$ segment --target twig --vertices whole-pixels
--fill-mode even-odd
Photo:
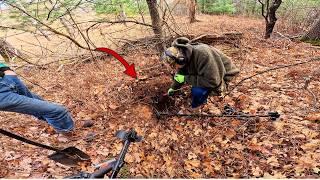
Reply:
[[[89,43],[90,43],[90,40],[87,39],[85,35],[84,35],[79,27],[76,23],[74,19],[71,14],[71,13],[67,7],[68,16],[69,14],[70,18],[75,25],[82,37],[86,43],[88,47],[88,49],[90,52],[91,56],[94,61],[95,67],[96,65],[97,69],[101,70],[101,69],[96,62],[95,59],[94,55]],[[92,43],[90,44],[92,44],[95,49],[97,47]]]
[[[34,17],[30,14],[21,8],[11,3],[6,3],[10,6],[17,9],[25,14],[36,21],[42,25],[46,27],[51,31],[56,34],[64,37],[70,40],[79,47],[83,49],[89,50],[89,49],[81,45],[81,44],[71,37],[67,35],[56,30],[50,26],[44,23],[38,19]]]
[[[264,8],[265,4],[260,0],[257,1],[261,4],[261,11],[262,15],[266,20],[266,16],[264,14]]]
[[[262,71],[250,76],[245,78],[241,80],[235,85],[234,86],[224,97],[228,95],[241,84],[245,81],[250,79],[256,76],[272,71],[285,68],[291,67],[299,65],[306,64],[311,62],[318,61],[320,60],[320,57],[314,57],[316,58],[311,58],[310,60],[303,62],[292,64],[279,66],[275,67]]]
[[[81,30],[75,21],[72,15],[71,14],[71,13],[67,7],[67,11],[69,16],[71,20],[74,24],[78,30],[80,34],[85,41],[88,47],[88,50],[89,48],[91,55],[92,53],[91,48],[87,38],[82,32]],[[96,45],[92,44],[94,48],[96,47],[94,46]]]
[[[76,5],[69,9],[69,11],[71,11],[75,9],[76,8],[81,5],[82,0],[79,0],[79,1]],[[62,17],[66,15],[67,13],[68,12],[64,12],[64,13],[51,21],[52,22],[53,22]]]
[[[33,31],[17,27],[12,26],[12,27],[0,25],[0,29],[9,29],[23,31],[23,33],[29,32],[28,33],[39,35],[42,36],[45,36],[43,34],[39,34]],[[20,34],[14,34],[6,37],[8,37],[17,35],[21,34],[19,33]]]
[[[10,51],[11,54],[26,62],[30,64],[36,66],[40,66],[26,59],[18,54],[14,52]]]
[[[102,23],[108,23],[112,24],[125,23],[123,22],[128,23],[134,23],[140,25],[151,27],[154,27],[150,24],[149,24],[141,22],[131,20],[117,21],[102,20],[100,21],[87,21],[87,22]]]
[[[317,96],[309,89],[308,88],[311,81],[311,78],[309,77],[307,77],[304,85],[303,89],[310,93],[312,95],[314,103],[313,101],[313,105],[316,110],[318,108],[317,104],[318,100]]]
[[[53,51],[45,47],[40,44],[36,44],[28,41],[26,41],[23,39],[18,38],[16,39],[30,45],[40,47],[41,49],[45,49],[46,51],[50,51],[51,53],[55,53]]]
[[[34,82],[26,78],[20,74],[19,74],[16,72],[15,71],[16,74],[24,79],[30,83],[39,87],[46,91],[47,91],[47,89],[37,83]]]
[[[275,33],[277,34],[284,38],[289,40],[290,42],[291,40],[291,38],[282,34],[283,33],[277,32]]]
[[[47,19],[45,20],[49,20],[51,14],[56,7],[58,1],[56,0],[55,3],[49,11],[48,16],[47,14]]]
[[[140,15],[142,19],[143,23],[145,23],[144,14],[143,16],[143,11],[141,9],[139,0],[136,0],[139,12]]]

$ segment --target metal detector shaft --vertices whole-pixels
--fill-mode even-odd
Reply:
[[[128,138],[124,143],[123,147],[118,158],[118,160],[117,160],[111,175],[110,177],[111,179],[116,178],[121,166],[123,165],[125,156],[128,150],[129,146],[131,142]]]
[[[241,117],[245,118],[262,117],[269,117],[273,120],[275,120],[280,117],[280,114],[277,112],[269,112],[268,114],[254,115],[249,115],[251,114],[246,115],[242,114],[243,115],[227,115],[223,114],[219,115],[209,114],[185,114],[171,113],[167,113],[159,112],[158,111],[157,116],[170,116],[187,117],[212,117],[229,118],[233,117],[237,118],[241,118]]]
[[[124,160],[127,152],[131,143],[136,142],[140,142],[142,139],[142,137],[137,135],[137,132],[133,129],[132,129],[126,133],[123,131],[117,132],[116,136],[125,141],[124,142],[124,143],[121,151],[118,157],[114,167],[112,173],[110,177],[112,179],[116,178],[121,168],[124,164]]]

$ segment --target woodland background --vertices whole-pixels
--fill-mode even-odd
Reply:
[[[0,122],[1,127],[34,140],[59,147],[74,145],[92,156],[92,163],[98,163],[116,155],[120,151],[122,143],[113,136],[116,130],[134,128],[145,138],[143,142],[132,145],[126,158],[127,163],[120,173],[120,177],[193,178],[261,177],[268,178],[319,178],[320,168],[319,102],[320,90],[319,48],[320,26],[320,1],[315,0],[167,0],[1,0],[0,5],[0,54],[15,70],[32,91],[51,101],[63,104],[69,109],[76,123],[76,140],[72,141],[53,132],[47,124],[29,116],[13,113],[1,112]],[[228,103],[240,111],[252,113],[277,111],[282,115],[276,122],[265,118],[246,119],[206,118],[181,118],[175,117],[158,120],[154,114],[154,97],[166,91],[170,84],[172,72],[164,67],[159,59],[159,54],[170,44],[173,39],[180,36],[186,36],[195,41],[207,43],[221,50],[228,55],[242,71],[230,86],[231,93],[224,98],[212,97],[205,108],[211,113],[221,113],[224,105]],[[73,167],[68,167],[52,161],[46,157],[52,152],[0,136],[0,177],[11,178],[60,178],[81,171],[93,171],[93,167],[89,164]],[[112,57],[95,51],[95,47],[106,47],[116,50],[130,63],[135,63],[138,79],[133,79],[123,73],[124,67]],[[171,106],[177,109],[185,109],[190,101],[188,89]],[[91,127],[84,127],[87,120],[95,124]]]

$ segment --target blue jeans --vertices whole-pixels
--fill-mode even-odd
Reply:
[[[50,125],[58,132],[67,132],[71,131],[74,127],[74,123],[69,113],[66,108],[60,105],[46,101],[39,96],[30,92],[26,86],[21,82],[17,76],[13,75],[6,75],[0,79],[0,110],[5,111],[21,113],[36,116],[38,119],[46,121]]]
[[[191,92],[192,98],[192,102],[191,104],[192,108],[195,108],[207,102],[207,99],[210,93],[209,89],[208,88],[198,87],[192,87]]]

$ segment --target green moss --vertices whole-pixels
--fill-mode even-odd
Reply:
[[[118,175],[119,178],[130,178],[131,177],[130,174],[129,167],[126,165],[124,165],[121,169]]]
[[[320,39],[313,40],[307,39],[300,39],[304,42],[309,43],[315,46],[320,46]]]

